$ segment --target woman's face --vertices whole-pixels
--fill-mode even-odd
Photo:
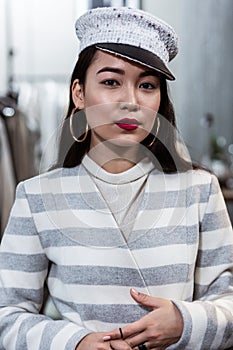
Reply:
[[[79,84],[78,80],[74,81],[72,89],[74,105],[81,109],[85,109],[87,121],[91,130],[91,148],[97,146],[100,142],[107,141],[122,146],[128,146],[143,141],[153,127],[160,104],[160,80],[156,75],[155,71],[141,65],[133,63],[125,59],[97,50],[94,58],[86,73],[85,89]]]

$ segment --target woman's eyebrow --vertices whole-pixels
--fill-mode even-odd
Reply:
[[[145,71],[140,74],[140,77],[154,76],[159,78],[158,73],[156,71],[152,70],[148,71]]]
[[[103,68],[99,70],[96,74],[98,74],[104,72],[111,72],[123,75],[125,74],[124,70],[118,68],[110,67],[103,67]]]
[[[102,68],[96,73],[96,75],[101,73],[104,72],[111,72],[122,75],[125,75],[125,71],[119,68],[116,68],[107,66]],[[152,70],[147,70],[149,71],[144,71],[138,75],[141,77],[152,76],[158,77],[158,73],[156,71]]]

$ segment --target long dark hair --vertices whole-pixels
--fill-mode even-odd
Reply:
[[[166,79],[160,76],[161,101],[158,113],[161,115],[159,132],[154,143],[150,148],[156,162],[163,171],[167,173],[173,173],[179,171],[185,171],[190,168],[190,163],[183,158],[177,150],[177,133],[174,109],[168,95],[168,89]],[[85,91],[85,83],[86,73],[88,68],[95,58],[95,54],[97,50],[94,46],[91,46],[82,51],[75,66],[71,77],[69,97],[69,106],[62,126],[56,167],[65,167],[70,168],[80,164],[84,156],[89,151],[91,135],[90,134],[90,129],[85,140],[79,143],[74,141],[71,135],[69,125],[69,119],[75,107],[72,97],[72,86],[75,79],[79,79],[79,83],[83,85]],[[80,113],[79,120],[79,127],[85,132],[86,119],[85,118],[85,113]],[[154,138],[153,128],[152,132],[141,142],[146,148]],[[79,129],[78,134],[80,138],[82,137]]]

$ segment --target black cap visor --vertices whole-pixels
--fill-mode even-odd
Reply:
[[[95,44],[96,48],[97,48],[106,52],[112,53],[133,61],[137,63],[141,64],[150,68],[157,71],[164,76],[167,80],[175,80],[175,78],[171,72],[168,69],[161,59],[151,52],[146,50],[139,47],[134,46],[126,44],[104,43]]]

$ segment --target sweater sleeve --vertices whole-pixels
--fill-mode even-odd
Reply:
[[[181,312],[184,320],[184,329],[182,337],[179,342],[168,348],[170,349],[203,350],[207,350],[233,349],[233,234],[231,224],[217,178],[211,175],[212,180],[210,185],[209,198],[200,224],[199,245],[195,269],[195,280],[193,302],[181,301],[173,301]]]
[[[42,246],[34,224],[30,209],[24,189],[24,183],[18,185],[16,192],[16,199],[12,209],[9,221],[2,240],[0,254],[0,349],[5,350],[74,350],[79,341],[91,331],[66,320],[53,320],[46,316],[39,313],[43,302],[44,294],[44,286],[48,271],[49,262]]]

